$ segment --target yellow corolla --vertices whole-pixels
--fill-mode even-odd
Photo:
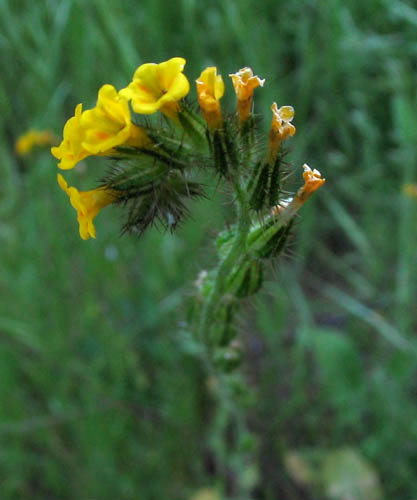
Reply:
[[[217,75],[217,71],[216,67],[209,67],[204,70],[196,81],[197,91],[199,104],[206,122],[211,129],[215,129],[222,126],[222,118],[220,100],[224,93],[224,83],[221,75]]]
[[[95,108],[86,111],[82,114],[81,123],[84,135],[84,139],[82,143],[83,148],[93,155],[108,153],[114,148],[121,145],[126,145],[142,147],[147,144],[149,140],[144,130],[138,127],[131,122],[130,112],[127,100],[118,94],[116,90],[112,85],[106,84],[99,90],[97,103]]]
[[[293,120],[295,112],[293,106],[283,106],[278,108],[276,103],[274,102],[271,107],[273,115],[271,125],[269,136],[269,145],[268,158],[269,162],[274,162],[277,156],[281,141],[295,134],[296,130],[295,126],[290,122]]]
[[[71,204],[77,212],[77,218],[79,225],[79,229],[80,237],[86,241],[90,237],[96,238],[96,233],[93,220],[102,208],[103,208],[115,201],[118,195],[113,191],[100,188],[87,191],[79,191],[74,187],[69,187],[63,176],[59,173],[57,177],[59,186],[69,197]]]
[[[55,137],[53,133],[48,130],[36,130],[32,129],[25,133],[21,135],[17,140],[15,145],[15,149],[18,154],[22,156],[28,154],[34,147],[39,146],[39,147],[53,144],[55,141]]]
[[[75,113],[73,117],[68,120],[65,125],[63,131],[63,139],[61,143],[58,147],[52,147],[51,152],[54,157],[60,160],[58,166],[62,169],[71,169],[79,162],[91,154],[82,145],[84,138],[84,133],[81,124],[82,108],[82,104],[78,104],[75,109]]]
[[[175,57],[159,64],[149,63],[144,64],[137,68],[132,81],[126,88],[121,90],[120,94],[131,102],[134,111],[141,114],[152,114],[159,110],[171,118],[175,117],[179,108],[178,101],[188,94],[189,90],[189,83],[183,72],[186,60],[180,57]]]
[[[251,68],[246,67],[239,70],[237,73],[228,75],[232,78],[233,85],[237,96],[237,104],[238,114],[240,122],[243,122],[247,120],[251,112],[253,93],[254,89],[264,84],[265,80],[253,75],[253,72]]]
[[[95,108],[82,112],[82,104],[78,105],[74,116],[67,123],[64,128],[63,140],[60,146],[51,149],[52,154],[62,161],[57,165],[63,169],[73,168],[77,163],[88,156],[115,154],[114,147],[124,145],[144,147],[150,142],[144,130],[138,127],[131,122],[130,112],[127,100],[119,95],[113,85],[103,85],[99,91],[97,103]]]

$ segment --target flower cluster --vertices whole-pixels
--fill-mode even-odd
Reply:
[[[91,155],[111,158],[110,168],[101,175],[101,183],[96,189],[84,191],[69,186],[61,174],[57,177],[59,185],[68,195],[77,213],[81,238],[95,237],[94,219],[101,209],[110,204],[119,204],[125,212],[125,223],[123,229],[141,234],[153,221],[159,221],[164,227],[173,229],[187,212],[185,200],[205,194],[198,174],[212,168],[213,174],[222,176],[225,181],[235,183],[237,178],[246,192],[251,211],[268,213],[282,206],[282,182],[286,172],[282,142],[296,133],[293,123],[294,109],[290,106],[272,105],[272,121],[267,142],[259,135],[258,122],[253,113],[253,96],[255,88],[264,86],[264,80],[254,75],[251,69],[246,67],[230,75],[237,99],[236,113],[228,114],[223,111],[220,101],[225,91],[225,84],[216,67],[207,67],[196,80],[198,108],[189,102],[190,83],[184,74],[185,58],[175,57],[159,64],[146,63],[137,68],[130,83],[119,91],[109,83],[100,87],[96,104],[93,108],[84,110],[82,104],[76,105],[74,114],[64,126],[62,143],[51,149],[60,169],[70,170]],[[298,192],[294,199],[304,201],[324,182],[317,171],[305,170],[304,177],[306,184]],[[163,120],[152,117],[158,113]]]

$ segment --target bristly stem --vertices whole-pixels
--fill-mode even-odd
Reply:
[[[205,303],[202,312],[198,332],[198,338],[203,341],[208,345],[209,343],[209,328],[214,320],[213,315],[219,302],[223,295],[225,282],[231,271],[238,259],[246,251],[246,241],[251,222],[249,203],[247,199],[247,195],[241,183],[240,177],[236,175],[236,177],[233,182],[233,186],[235,191],[237,204],[237,214],[238,218],[235,237],[228,253],[220,263],[215,276],[213,287],[206,302]]]
[[[219,304],[225,293],[227,279],[240,258],[246,251],[247,239],[251,224],[250,209],[248,198],[238,172],[231,183],[234,189],[237,208],[237,224],[233,242],[227,254],[219,264],[216,272],[212,289],[203,307],[198,332],[198,338],[205,346],[205,359],[207,367],[213,375],[216,370],[213,361],[210,333],[210,327],[215,321],[214,315]],[[239,404],[231,394],[227,375],[217,372],[218,381],[217,392],[217,416],[224,420],[222,426],[214,425],[211,434],[212,438],[217,437],[219,443],[224,443],[225,434],[229,425],[233,422],[236,442],[233,451],[228,449],[224,444],[217,450],[219,461],[233,477],[233,492],[230,492],[234,498],[247,499],[249,494],[243,484],[241,478],[242,472],[245,467],[246,453],[242,449],[242,444],[250,433],[246,428],[245,419],[239,408]]]

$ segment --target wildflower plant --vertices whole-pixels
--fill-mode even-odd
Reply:
[[[58,167],[67,170],[91,155],[111,158],[110,167],[101,174],[101,183],[93,190],[82,192],[68,185],[63,176],[58,174],[59,185],[67,194],[77,213],[81,239],[97,236],[93,220],[100,210],[109,205],[118,205],[124,217],[123,230],[140,236],[153,223],[173,231],[187,215],[194,200],[206,195],[202,180],[203,174],[216,180],[217,185],[226,185],[236,212],[235,222],[218,235],[215,248],[218,255],[218,264],[214,269],[201,272],[195,284],[195,290],[185,328],[198,345],[210,373],[216,380],[226,378],[229,389],[233,384],[228,377],[240,363],[241,347],[237,340],[236,317],[243,299],[255,294],[262,286],[265,265],[283,252],[290,236],[297,213],[313,192],[325,182],[318,171],[304,164],[302,172],[304,183],[293,196],[288,192],[288,176],[296,172],[285,161],[285,142],[296,133],[293,107],[273,105],[270,129],[267,136],[261,133],[258,118],[254,113],[253,94],[266,81],[254,75],[250,68],[244,68],[230,75],[237,99],[236,109],[228,112],[222,108],[221,102],[226,85],[214,66],[206,68],[195,81],[198,105],[189,98],[190,84],[184,73],[185,60],[179,56],[159,64],[147,63],[137,69],[131,82],[119,92],[111,85],[105,85],[99,90],[97,104],[93,109],[85,110],[78,103],[74,116],[65,124],[62,143],[51,151],[59,161]]]

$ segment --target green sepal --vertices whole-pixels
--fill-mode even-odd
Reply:
[[[265,223],[260,223],[251,230],[248,236],[247,243],[248,250],[251,254],[263,259],[274,257],[281,253],[287,241],[291,231],[294,220],[293,218],[288,224],[284,225],[280,221],[279,217],[272,217]]]
[[[281,254],[284,249],[290,235],[294,221],[293,218],[287,225],[282,228],[273,236],[267,241],[262,249],[257,254],[262,258],[272,258],[276,257]]]
[[[208,298],[213,288],[215,279],[215,270],[213,269],[208,272],[204,272],[207,274],[201,278],[200,275],[196,283],[200,292],[201,296],[204,300]]]
[[[184,202],[186,198],[191,198],[204,196],[203,189],[199,183],[189,181],[181,174],[172,172],[166,175],[156,183],[152,184],[147,192],[138,189],[134,186],[126,186],[126,190],[121,190],[116,203],[122,206],[125,213],[127,214],[123,228],[124,232],[131,232],[141,235],[149,225],[158,222],[163,228],[173,230],[188,212]]]
[[[256,165],[252,175],[249,180],[247,186],[247,191],[249,194],[249,204],[252,209],[256,211],[260,211],[267,205],[268,193],[269,180],[270,172],[270,167],[267,163],[263,162],[258,162]]]
[[[281,153],[277,158],[274,164],[272,165],[264,161],[256,164],[252,175],[247,184],[247,191],[249,194],[249,202],[252,209],[256,211],[260,211],[268,207],[273,207],[278,203],[281,186],[281,179],[283,172],[283,158],[284,154]]]
[[[250,115],[247,120],[246,120],[241,124],[240,125],[240,134],[243,140],[247,144],[248,148],[254,141],[255,132],[256,124],[253,114],[250,114]]]
[[[235,234],[235,229],[233,228],[228,230],[222,231],[218,236],[216,240],[216,245],[219,257],[222,258],[226,257],[233,243],[234,238]]]
[[[206,131],[206,127],[204,122],[201,118],[197,113],[193,112],[189,106],[182,106],[177,116],[181,126],[184,131],[198,149],[200,151],[206,150],[207,146]]]
[[[213,156],[214,164],[215,168],[219,174],[228,178],[229,168],[227,154],[222,135],[221,130],[214,130],[211,135],[211,141]]]
[[[281,156],[278,157],[274,164],[269,170],[268,188],[267,190],[268,196],[266,202],[267,207],[272,207],[276,206],[279,200],[279,195],[281,183]]]
[[[240,147],[239,142],[239,137],[237,131],[229,120],[225,120],[222,128],[211,131],[208,132],[208,140],[210,144],[213,156],[214,166],[217,171],[223,176],[229,179],[232,178],[235,173],[239,168],[240,162],[240,156],[239,151]]]
[[[227,346],[235,337],[237,333],[236,327],[234,325],[234,320],[235,314],[238,308],[238,303],[234,297],[227,295],[223,297],[222,301],[216,311],[214,317],[214,322],[210,329],[210,341],[213,346]]]
[[[239,164],[239,159],[237,141],[237,135],[232,126],[230,122],[226,120],[223,125],[221,132],[225,146],[229,167],[229,171],[234,171],[238,168]]]
[[[258,258],[253,260],[248,260],[238,267],[232,272],[227,284],[227,292],[234,295],[239,298],[247,297],[256,293],[262,285],[263,279],[263,264]]]
[[[135,195],[143,194],[147,193],[159,185],[166,176],[170,168],[163,163],[152,161],[145,161],[139,157],[135,157],[124,160],[122,164],[118,160],[101,182],[108,189],[116,190],[124,193],[125,195],[135,193]]]

